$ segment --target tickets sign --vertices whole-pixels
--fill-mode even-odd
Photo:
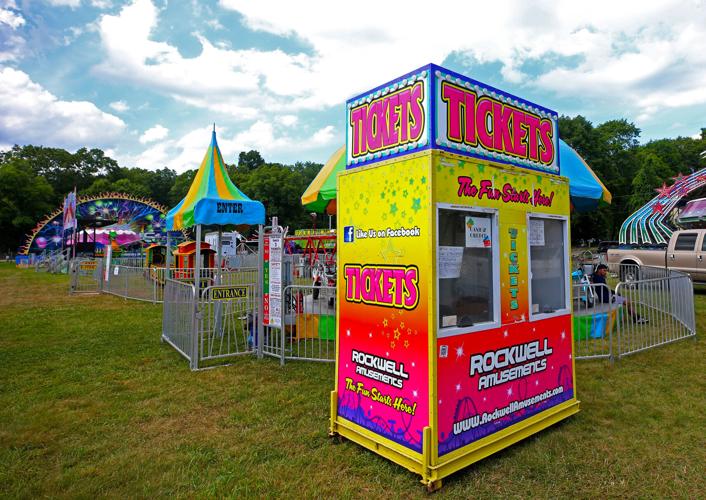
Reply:
[[[490,86],[435,65],[428,65],[349,100],[347,104],[347,168],[353,168],[383,160],[432,148],[463,155],[555,174],[559,174],[558,135],[558,115],[551,110]]]

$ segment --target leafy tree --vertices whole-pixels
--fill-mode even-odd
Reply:
[[[49,213],[56,206],[52,201],[54,197],[53,191],[47,180],[36,174],[27,160],[13,158],[0,164],[0,225],[3,229],[0,233],[0,248],[15,250],[21,243],[24,235],[32,229],[41,218]]]
[[[161,204],[170,208],[170,199],[169,195],[172,187],[175,183],[177,176],[174,170],[165,167],[161,169],[154,171],[148,182],[149,193],[150,191],[149,197]]]
[[[113,192],[125,193],[135,197],[142,198],[149,198],[150,194],[148,186],[138,183],[134,182],[129,179],[125,178],[116,181],[113,185]]]
[[[238,168],[233,179],[236,185],[250,198],[262,202],[266,209],[266,216],[268,220],[273,216],[278,216],[280,225],[287,225],[293,228],[306,227],[310,226],[309,217],[301,204],[300,197],[307,185],[304,177],[290,167],[279,164],[265,164],[253,171],[242,172]]]
[[[80,191],[79,194],[84,195],[89,195],[93,196],[105,193],[114,191],[113,185],[108,179],[104,178],[97,178],[91,185],[85,189]]]
[[[119,168],[116,161],[106,156],[102,150],[81,148],[74,154],[59,148],[51,148],[39,146],[28,145],[22,147],[16,146],[0,155],[0,164],[13,159],[25,159],[37,175],[44,177],[53,188],[53,204],[58,205],[66,194],[76,188],[80,191],[85,189],[92,184],[96,177],[107,175]]]
[[[565,116],[559,117],[559,125],[560,137],[571,146],[575,149],[578,154],[588,162],[595,160],[600,154],[600,150],[599,137],[592,123],[579,114],[578,116],[572,118]]]
[[[240,152],[238,160],[238,169],[246,172],[255,170],[265,164],[265,162],[260,153],[254,150],[247,152]]]
[[[167,207],[169,208],[173,207],[181,201],[186,195],[194,179],[197,172],[197,169],[192,169],[176,176],[174,183],[169,191]]]
[[[641,207],[656,195],[655,189],[660,183],[661,179],[657,172],[665,170],[665,164],[655,154],[648,152],[642,152],[638,154],[640,166],[635,176],[632,180],[632,192],[629,198],[629,203],[628,207],[630,212],[633,212]]]

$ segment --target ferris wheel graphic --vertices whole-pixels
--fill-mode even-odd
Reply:
[[[422,439],[422,430],[411,430],[414,415],[402,411],[398,412],[399,418],[392,419],[373,414],[371,409],[365,410],[364,405],[368,402],[359,394],[344,394],[339,400],[339,415],[350,421],[415,450],[421,451]],[[403,402],[411,407],[414,403],[404,397]]]

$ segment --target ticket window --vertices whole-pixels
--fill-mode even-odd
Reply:
[[[567,218],[552,216],[529,215],[527,231],[528,232],[530,284],[530,314],[533,319],[559,314],[566,314],[569,310],[569,289],[567,283],[569,272],[567,258],[568,239]]]
[[[437,261],[438,291],[438,316],[437,325],[439,336],[445,336],[497,327],[499,323],[499,278],[497,213],[492,211],[456,208],[439,208],[437,223],[438,232]]]

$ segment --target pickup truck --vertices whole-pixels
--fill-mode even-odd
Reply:
[[[671,237],[666,248],[645,249],[624,247],[608,249],[606,260],[610,270],[619,273],[620,281],[630,281],[639,279],[639,269],[633,265],[648,266],[672,269],[689,274],[693,282],[706,283],[706,229],[676,230]]]

